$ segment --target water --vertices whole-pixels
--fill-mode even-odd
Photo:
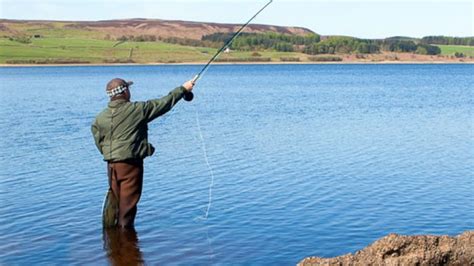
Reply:
[[[411,234],[455,234],[474,229],[474,198],[473,65],[246,65],[242,66],[213,66],[196,87],[193,103],[180,102],[173,111],[150,125],[150,139],[157,149],[156,155],[146,160],[144,189],[136,222],[136,234],[121,235],[114,232],[103,232],[101,226],[101,205],[107,186],[105,165],[95,148],[90,131],[90,125],[95,115],[108,103],[104,91],[106,82],[115,76],[133,80],[132,99],[142,100],[163,95],[196,73],[200,66],[45,67],[19,68],[0,68],[0,123],[1,127],[0,214],[0,264],[106,264],[121,261],[126,263],[215,265],[230,264],[268,264],[293,265],[306,256],[334,256],[356,251],[388,233]],[[195,219],[203,216],[208,206],[208,191],[211,178],[203,153],[200,132],[215,176],[211,206],[207,220]],[[196,111],[202,131],[197,128]]]

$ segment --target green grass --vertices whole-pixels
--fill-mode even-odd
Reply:
[[[168,63],[207,62],[218,49],[211,48],[184,46],[160,42],[126,42],[118,45],[116,40],[107,40],[104,32],[90,30],[82,28],[75,28],[67,27],[69,23],[61,22],[49,22],[45,24],[15,23],[9,24],[10,28],[16,32],[15,37],[25,39],[39,34],[40,38],[31,38],[31,43],[24,43],[9,40],[6,36],[11,36],[11,32],[0,32],[0,64],[11,63],[51,63],[63,61],[78,61],[90,63],[122,63],[126,62],[143,63]],[[286,53],[270,51],[260,51],[258,57],[251,52],[232,51],[228,54],[223,54],[219,58],[246,62],[261,58],[265,58],[275,62],[280,61],[281,57],[290,57],[301,58],[303,62],[307,56],[301,53]]]
[[[449,45],[437,45],[441,50],[441,54],[444,55],[454,55],[457,51],[458,53],[462,53],[466,56],[474,56],[474,46],[467,46]]]
[[[11,63],[51,63],[63,61],[78,61],[90,63],[123,63],[127,62],[142,63],[168,63],[207,62],[218,49],[211,48],[183,46],[161,42],[127,42],[114,46],[118,42],[114,40],[106,40],[106,33],[82,28],[72,28],[67,25],[71,23],[59,22],[50,22],[37,24],[23,23],[11,23],[8,27],[15,32],[14,37],[26,39],[39,34],[40,38],[31,38],[31,43],[22,43],[18,41],[11,41],[5,36],[12,36],[11,32],[0,32],[0,64]],[[259,51],[260,56],[254,56],[252,52],[233,51],[228,54],[222,54],[219,58],[232,62],[239,61],[246,62],[264,59],[278,62],[282,58],[300,58],[303,62],[307,56],[301,53],[286,53],[271,51]]]
[[[182,46],[160,42],[127,42],[114,47],[115,41],[75,38],[44,38],[32,39],[31,43],[27,44],[11,41],[5,38],[0,38],[0,63],[4,63],[13,60],[77,59],[94,63],[101,63],[114,60],[123,61],[130,59],[134,62],[140,63],[179,62],[202,61],[209,57],[215,50],[211,48],[199,48]],[[128,57],[133,49],[131,58]]]
[[[4,38],[0,38],[0,63],[21,63],[28,60],[53,62],[56,60],[78,60],[90,63],[132,62],[137,63],[175,63],[198,62],[207,62],[217,50],[212,48],[183,46],[161,42],[127,42],[117,45],[117,41],[98,39],[92,39],[88,37],[76,37],[72,38],[64,37],[43,37],[41,38],[32,38],[30,43],[26,44]],[[243,52],[233,51],[228,54],[222,54],[220,58],[237,59],[244,61],[252,61],[251,58],[271,58],[271,61],[278,62],[281,57],[298,57],[305,61],[306,55],[299,53],[288,53],[269,51],[259,51],[260,56],[254,56],[252,52]]]
[[[127,42],[116,45],[117,41],[94,38],[90,36],[62,37],[55,37],[54,29],[49,29],[49,38],[45,35],[41,38],[32,38],[30,43],[23,43],[16,41],[12,41],[7,38],[0,38],[0,64],[11,63],[44,63],[67,62],[100,63],[168,63],[207,62],[217,50],[212,48],[183,46],[161,42]],[[273,62],[281,62],[283,58],[297,58],[301,63],[310,61],[308,55],[294,52],[290,53],[270,51],[259,51],[256,57],[252,51],[231,51],[231,53],[221,55],[220,60],[226,62],[248,62],[254,59],[269,59]],[[474,47],[467,46],[439,45],[443,55],[451,56],[456,52],[462,53],[467,57],[474,56]],[[70,32],[66,35],[74,35]],[[59,31],[64,30],[59,27]]]
[[[115,46],[117,41],[106,39],[110,38],[107,33],[86,28],[74,28],[67,22],[48,22],[46,23],[12,23],[8,24],[9,31],[0,31],[0,64],[10,63],[14,64],[31,63],[79,62],[87,63],[170,63],[207,62],[217,50],[213,48],[184,46],[160,42],[126,42]],[[291,53],[271,51],[258,51],[258,57],[253,52],[233,51],[231,53],[223,54],[219,57],[223,62],[234,62],[269,61],[274,62],[289,61],[310,62],[310,56],[302,53]],[[474,56],[474,47],[465,46],[439,45],[443,55],[452,56],[455,52],[462,53],[467,57]],[[19,41],[11,41],[6,36],[12,36],[20,40],[26,41],[32,36],[39,35],[41,38],[31,38],[31,43],[23,43]]]

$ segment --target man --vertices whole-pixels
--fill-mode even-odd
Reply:
[[[106,161],[110,188],[118,204],[117,226],[124,228],[133,227],[137,209],[137,204],[142,193],[143,175],[143,159],[154,154],[154,148],[148,141],[148,123],[169,111],[181,98],[190,96],[195,82],[192,80],[173,90],[166,96],[159,99],[155,99],[144,102],[131,102],[130,86],[134,83],[116,78],[107,83],[106,92],[110,99],[108,107],[99,114],[92,125],[92,132],[97,147]]]

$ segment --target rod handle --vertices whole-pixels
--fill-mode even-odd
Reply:
[[[194,96],[195,95],[191,92],[185,92],[184,96],[184,100],[189,102],[193,100]],[[196,75],[191,81],[193,84],[194,85],[199,78],[199,75]]]
[[[188,101],[189,102],[193,100],[194,96],[195,95],[191,92],[185,92],[183,97],[185,101]]]

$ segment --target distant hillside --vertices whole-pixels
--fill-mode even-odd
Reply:
[[[140,19],[96,21],[49,21],[0,19],[0,64],[100,64],[133,63],[145,64],[150,63],[205,63],[242,25],[151,19]],[[463,37],[429,36],[421,39],[400,36],[383,39],[361,39],[348,36],[321,36],[306,28],[251,24],[231,45],[227,51],[219,57],[217,61],[230,63],[241,62],[277,63],[282,62],[382,62],[386,61],[395,62],[419,61],[426,62],[474,62],[474,54],[473,37]]]
[[[50,21],[18,20],[0,19],[0,35],[30,35],[35,32],[39,34],[44,33],[71,31],[75,31],[81,35],[87,34],[105,37],[106,36],[112,39],[116,39],[122,36],[132,36],[147,35],[165,38],[173,37],[200,40],[203,36],[218,33],[228,33],[237,31],[241,25],[239,24],[226,24],[202,22],[178,21],[169,20],[151,19],[136,18],[136,19],[111,20],[97,21]],[[300,27],[287,27],[268,25],[250,24],[244,32],[255,33],[273,32],[282,34],[299,35],[314,34],[311,30]]]

